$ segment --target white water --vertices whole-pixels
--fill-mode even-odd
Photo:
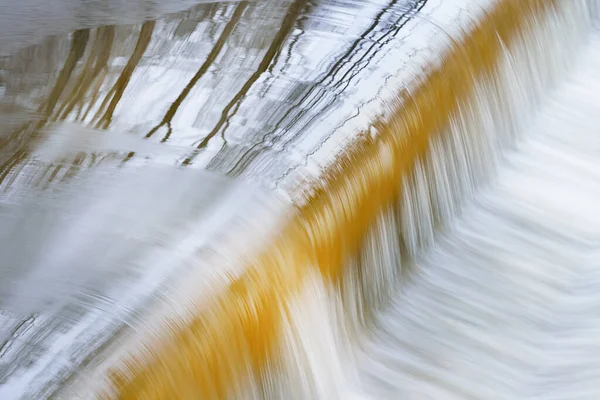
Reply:
[[[341,297],[317,279],[310,280],[301,295],[294,299],[282,349],[285,367],[270,378],[271,398],[310,399],[595,399],[600,397],[600,185],[600,32],[590,28],[589,9],[596,2],[563,2],[561,13],[536,23],[537,32],[504,55],[500,76],[480,82],[476,103],[461,106],[461,113],[441,139],[433,142],[428,157],[420,162],[398,206],[383,212],[356,261],[362,268],[350,268]],[[247,398],[260,398],[247,387]]]
[[[595,295],[599,288],[596,269],[600,231],[600,129],[600,76],[600,38],[596,35],[582,48],[580,44],[587,22],[578,8],[564,4],[566,26],[551,18],[540,28],[541,32],[505,58],[499,85],[480,83],[479,102],[464,108],[445,137],[432,145],[430,157],[419,165],[403,198],[403,210],[387,210],[376,224],[358,261],[373,273],[351,284],[343,303],[315,277],[293,303],[283,349],[289,368],[274,380],[275,398],[322,399],[380,398],[487,399],[597,399],[600,343],[596,338],[600,324],[594,317],[600,304]],[[3,395],[25,391],[35,375],[69,362],[55,339],[56,350],[37,360],[30,375],[15,376]],[[54,254],[62,273],[68,273],[69,254]],[[86,241],[86,237],[74,233],[51,239]],[[192,245],[198,229],[193,229],[181,242]],[[374,306],[385,308],[371,317],[366,309]],[[435,220],[443,222],[446,227],[439,235]],[[248,388],[241,388],[250,397],[260,397]],[[353,301],[361,303],[353,310],[345,306]],[[152,265],[173,254],[166,251]],[[393,247],[402,239],[407,249]],[[84,209],[85,196],[75,200]],[[569,63],[576,66],[566,76]],[[562,80],[557,89],[553,89],[557,79]],[[110,197],[97,204],[108,205]],[[136,193],[144,204],[144,193]],[[403,217],[398,225],[396,211]],[[494,94],[499,86],[506,91]]]
[[[600,211],[600,35],[595,33],[578,59],[576,68],[536,113],[535,123],[523,133],[524,140],[502,163],[497,177],[488,188],[478,193],[460,217],[438,236],[430,250],[419,256],[410,280],[403,283],[388,309],[377,315],[376,327],[358,360],[365,389],[374,399],[595,399],[600,398],[600,272],[599,268]]]
[[[190,293],[195,299],[209,297],[242,270],[241,256],[273,231],[283,203],[248,185],[202,171],[156,168],[111,170],[97,168],[45,191],[28,188],[13,191],[0,205],[0,253],[4,256],[0,268],[0,293],[2,312],[0,316],[0,399],[45,398],[93,352],[125,327],[146,338],[154,334],[165,307],[171,316],[187,317]],[[86,389],[100,382],[86,377]],[[120,351],[128,351],[134,346],[126,345]],[[110,355],[118,358],[120,352]]]

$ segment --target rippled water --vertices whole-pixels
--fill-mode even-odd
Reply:
[[[320,149],[333,134],[335,143],[346,140],[354,120],[364,118],[355,111],[361,102],[372,100],[378,87],[360,91],[362,81],[383,87],[388,71],[378,65],[383,57],[402,42],[402,26],[426,4],[425,0],[288,2],[266,0],[200,4],[186,11],[132,25],[117,24],[88,28],[90,21],[103,23],[112,16],[122,14],[125,20],[152,14],[154,2],[142,3],[145,8],[116,3],[113,10],[86,4],[82,24],[75,19],[66,23],[84,27],[68,34],[46,37],[37,44],[15,52],[1,61],[4,120],[12,129],[5,129],[1,153],[3,189],[23,177],[55,180],[94,165],[110,163],[192,165],[235,176],[263,177],[262,183],[272,187],[278,185],[299,167],[309,164],[306,158]],[[114,153],[91,146],[77,154],[55,160],[41,160],[31,156],[44,140],[52,140],[52,128],[60,121],[115,132]],[[116,137],[123,136],[125,141],[131,135],[162,144],[166,150],[138,151],[134,145],[128,152]],[[88,130],[80,136],[94,134]]]
[[[127,322],[153,288],[175,273],[177,261],[204,249],[197,232],[230,229],[244,212],[244,221],[278,205],[266,200],[256,185],[289,193],[308,176],[316,176],[323,165],[319,151],[330,157],[371,120],[378,107],[368,110],[367,104],[376,102],[392,76],[402,67],[381,62],[392,53],[403,54],[404,25],[427,4],[424,0],[279,1],[119,1],[101,2],[68,0],[53,2],[27,0],[6,6],[0,25],[0,206],[3,280],[0,286],[0,383],[9,395],[26,392],[47,395],[112,334]],[[216,176],[192,172],[197,169],[244,179],[244,185]],[[172,272],[147,257],[167,260]],[[255,232],[270,226],[263,217],[261,228],[251,224]],[[211,221],[207,214],[221,214],[219,221]]]

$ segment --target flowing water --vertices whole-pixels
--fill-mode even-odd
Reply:
[[[299,179],[319,175],[310,155],[330,137],[345,136],[357,129],[343,124],[368,121],[368,116],[356,114],[356,102],[373,101],[396,69],[385,68],[379,60],[392,51],[403,53],[400,30],[426,2],[422,1],[250,1],[86,2],[66,1],[59,2],[27,1],[4,8],[0,47],[0,166],[0,234],[2,242],[0,397],[45,397],[81,365],[89,362],[124,329],[140,330],[139,312],[157,297],[160,304],[173,293],[164,283],[192,270],[204,297],[224,286],[222,273],[235,275],[241,262],[238,255],[268,238],[285,201],[264,191],[289,179],[283,197],[290,197]],[[222,177],[223,173],[233,177],[246,174],[244,183]],[[224,256],[219,270],[213,266],[216,253]],[[341,149],[343,140],[331,140],[334,149]],[[361,82],[369,90],[357,91]],[[258,239],[247,240],[248,232]]]
[[[598,294],[598,245],[600,237],[600,216],[597,205],[600,193],[599,81],[600,59],[600,32],[593,35],[577,57],[576,66],[546,98],[516,148],[506,157],[489,187],[479,192],[450,227],[435,238],[434,248],[420,256],[415,264],[412,278],[393,299],[390,307],[378,315],[375,329],[358,364],[372,398],[518,399],[595,399],[600,395],[598,354],[600,342],[596,339],[600,326],[594,310],[600,305]]]
[[[596,399],[600,393],[595,289],[600,238],[600,74],[600,32],[594,26],[599,8],[597,0],[548,1],[438,0],[163,2],[64,2],[48,9],[23,2],[1,29],[0,116],[0,398],[89,398],[105,390],[122,398],[447,399]],[[39,21],[34,29],[23,29],[22,21]]]

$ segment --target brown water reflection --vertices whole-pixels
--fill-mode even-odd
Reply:
[[[0,148],[0,184],[5,188],[27,177],[27,181],[46,182],[64,178],[83,168],[109,163],[122,166],[123,161],[143,163],[159,161],[177,165],[195,165],[231,175],[253,177],[272,184],[303,163],[332,132],[317,125],[343,106],[343,102],[386,52],[408,20],[425,5],[425,0],[270,1],[201,4],[187,11],[133,25],[110,25],[76,30],[68,35],[51,37],[1,60],[4,97],[1,108],[12,111],[6,115],[14,117],[19,113],[30,113],[36,116],[34,121],[2,133]],[[32,152],[49,133],[49,127],[60,120],[135,136],[190,150],[175,156],[156,153],[136,155],[134,149],[128,152],[99,153],[92,150],[49,163],[32,157]],[[308,138],[311,144],[304,153],[296,148]],[[342,124],[353,114],[337,117]]]

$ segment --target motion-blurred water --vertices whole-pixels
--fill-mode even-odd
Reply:
[[[266,236],[280,196],[265,194],[262,188],[281,188],[290,197],[301,181],[317,176],[323,164],[316,152],[331,156],[380,111],[376,105],[399,67],[381,63],[382,58],[404,53],[402,28],[427,2],[419,0],[355,1],[165,1],[25,1],[0,4],[0,217],[1,263],[0,383],[3,395],[47,396],[120,327],[129,325],[154,293],[185,268],[192,270],[207,263],[198,255],[216,251],[205,243],[227,231],[259,230]],[[203,272],[204,287],[209,290],[211,280]],[[235,181],[222,175],[241,176],[245,182]]]
[[[42,398],[66,395],[60,390],[76,381],[76,390],[103,384],[85,380],[112,362],[102,357],[133,348],[131,337],[151,338],[195,318],[192,301],[211,298],[243,273],[249,254],[276,236],[321,175],[350,143],[374,139],[399,99],[411,97],[409,82],[418,78],[478,19],[495,0],[279,0],[61,1],[25,0],[0,4],[0,398]],[[268,387],[282,398],[545,398],[545,388],[557,389],[555,399],[592,398],[599,392],[593,379],[568,362],[596,371],[595,323],[589,316],[596,302],[591,295],[598,235],[598,95],[598,34],[586,31],[597,0],[574,0],[557,8],[563,13],[529,20],[531,31],[503,46],[498,68],[479,79],[455,110],[438,141],[432,139],[427,158],[417,158],[394,207],[381,211],[347,270],[360,267],[338,297],[318,277],[308,276],[297,298],[276,300],[291,303],[279,345],[284,364]],[[349,346],[353,333],[345,332],[347,321],[369,326],[359,346]],[[330,215],[361,215],[340,200]],[[237,381],[230,390],[266,395]],[[357,304],[354,310],[339,313],[346,295]],[[388,160],[383,157],[365,169],[383,170]],[[582,347],[564,339],[571,334],[582,340]],[[322,235],[318,220],[308,235]]]

